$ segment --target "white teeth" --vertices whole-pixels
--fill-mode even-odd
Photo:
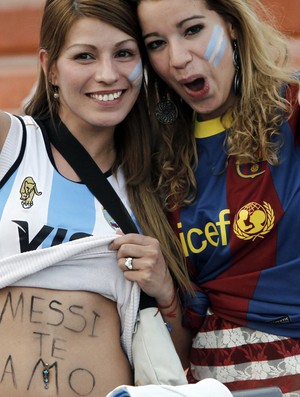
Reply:
[[[112,94],[106,94],[102,95],[96,94],[91,94],[91,97],[99,101],[104,101],[104,102],[108,101],[112,101],[120,97],[122,93],[122,91],[119,91]]]

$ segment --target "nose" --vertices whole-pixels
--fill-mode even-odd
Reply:
[[[95,78],[97,82],[101,82],[110,85],[114,83],[118,80],[119,76],[119,73],[117,68],[115,64],[111,58],[107,56],[108,57],[104,57],[97,62],[96,70],[95,74]]]
[[[170,66],[180,69],[181,68],[185,68],[188,63],[192,60],[192,55],[190,51],[183,45],[179,42],[175,41],[169,43],[169,58]]]

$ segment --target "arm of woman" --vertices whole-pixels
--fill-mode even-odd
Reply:
[[[9,115],[1,111],[0,112],[0,151],[2,150],[3,146],[9,130],[11,122],[10,119]]]
[[[139,234],[127,234],[115,239],[110,245],[110,249],[117,251],[118,264],[124,275],[127,280],[137,282],[142,290],[148,295],[155,298],[162,316],[170,331],[171,336],[177,352],[181,360],[183,367],[187,368],[188,362],[188,358],[191,345],[191,335],[190,331],[182,326],[182,309],[179,294],[175,287],[174,282],[166,264],[157,239]],[[125,264],[126,258],[132,258],[132,268],[130,271]]]
[[[182,306],[178,291],[175,287],[173,282],[173,287],[173,295],[172,299],[169,304],[162,304],[157,298],[158,307],[165,322],[170,332],[171,337],[175,346],[177,353],[180,358],[183,368],[186,369],[189,367],[189,360],[190,352],[192,341],[192,333],[190,329],[184,327],[182,323]]]

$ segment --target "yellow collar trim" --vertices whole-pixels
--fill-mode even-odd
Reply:
[[[221,133],[226,129],[230,127],[232,123],[232,117],[231,113],[229,113],[224,116],[222,121],[221,122],[221,117],[205,121],[195,122],[195,128],[194,133],[196,138],[205,138]]]

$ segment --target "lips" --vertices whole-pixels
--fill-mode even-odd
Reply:
[[[199,76],[191,76],[187,79],[186,79],[179,81],[179,82],[185,90],[186,94],[195,99],[204,99],[204,97],[206,97],[209,92],[209,84],[206,78],[198,75]]]
[[[204,78],[198,78],[191,82],[184,84],[188,89],[194,92],[197,92],[203,90],[204,86],[205,86],[205,82]]]

